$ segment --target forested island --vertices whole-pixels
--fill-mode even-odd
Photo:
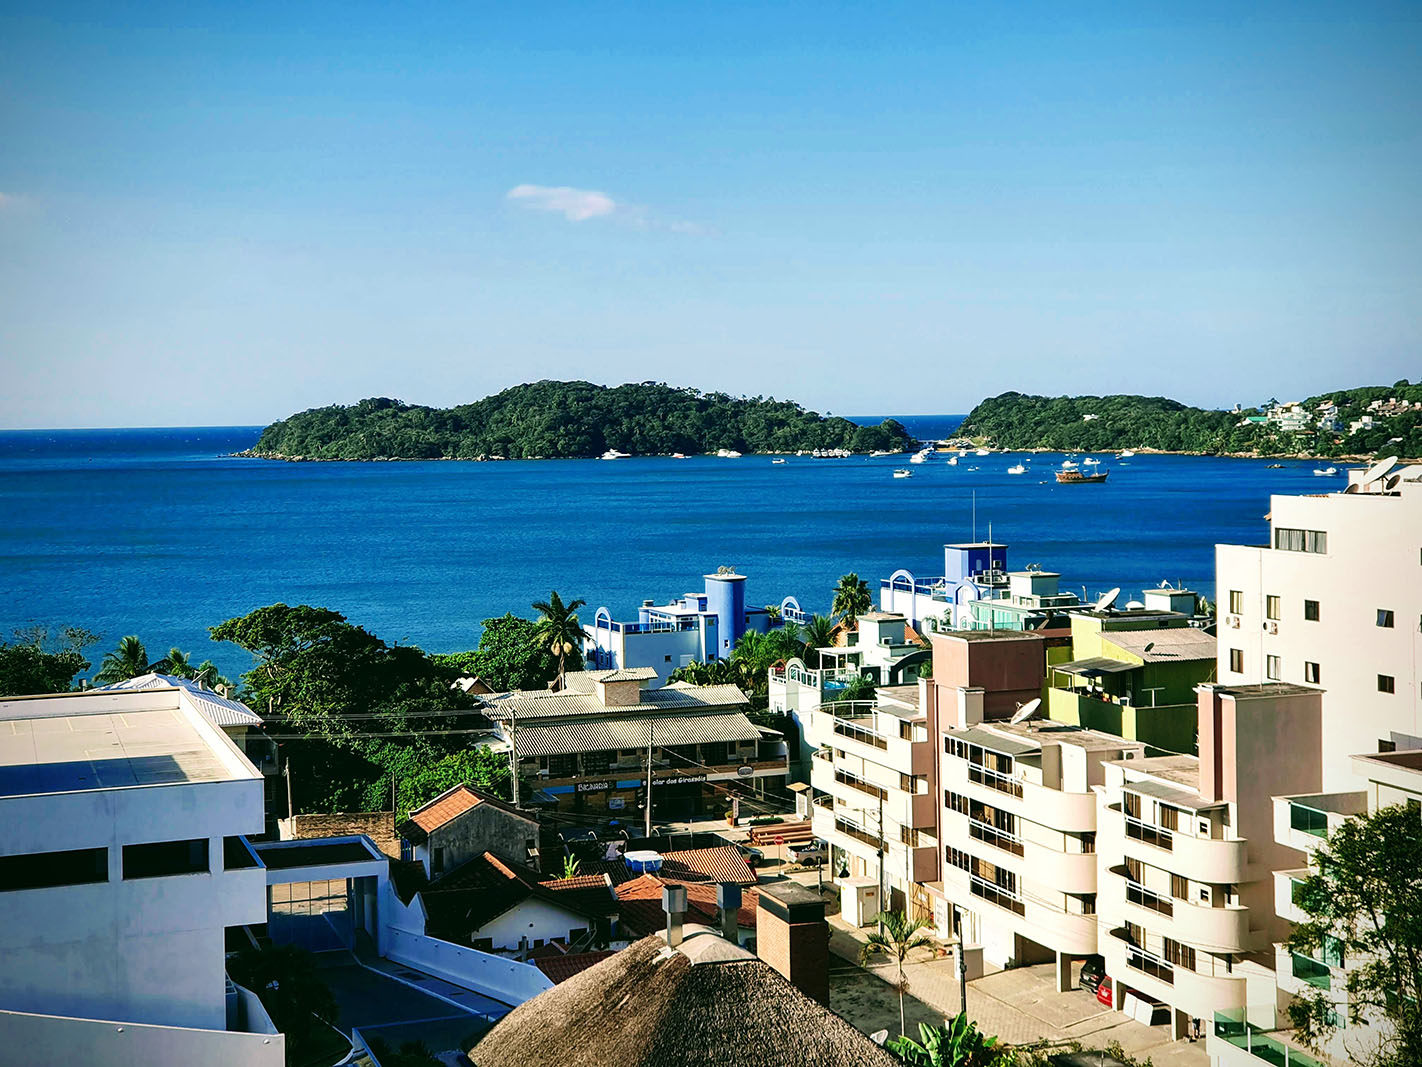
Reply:
[[[1360,457],[1387,454],[1406,458],[1422,456],[1422,386],[1400,381],[1391,386],[1370,386],[1342,390],[1289,402],[1271,401],[1258,407],[1223,411],[1188,406],[1166,398],[1130,395],[1049,397],[1007,392],[979,403],[960,427],[960,434],[1007,450],[1112,451],[1127,449],[1218,455],[1265,456]]]
[[[613,450],[635,455],[699,454],[724,449],[747,453],[788,453],[813,449],[901,450],[916,443],[901,424],[891,418],[873,426],[860,426],[844,418],[823,416],[792,402],[761,397],[745,398],[650,382],[607,387],[587,382],[547,380],[516,386],[467,405],[441,409],[378,398],[308,410],[269,425],[246,455],[260,458],[320,460],[588,458]]]

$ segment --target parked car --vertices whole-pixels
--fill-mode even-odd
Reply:
[[[802,865],[815,866],[825,863],[828,857],[827,847],[824,841],[816,839],[805,843],[789,846],[788,853],[792,862]]]
[[[1091,955],[1084,961],[1080,976],[1080,982],[1082,987],[1092,992],[1096,992],[1105,976],[1104,957],[1100,955]]]
[[[754,868],[763,864],[765,856],[763,851],[759,848],[742,843],[737,843],[735,846],[750,867]]]
[[[1100,980],[1095,992],[1096,998],[1100,1003],[1108,1007],[1113,1007],[1113,984],[1110,977],[1103,977]]]

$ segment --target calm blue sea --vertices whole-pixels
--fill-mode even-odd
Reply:
[[[1065,586],[1095,592],[1119,584],[1131,595],[1168,577],[1213,595],[1213,544],[1263,541],[1270,493],[1318,492],[1323,486],[1307,462],[1269,471],[1263,461],[1157,456],[1109,463],[1111,479],[1102,486],[1059,487],[1049,475],[1061,456],[1032,456],[1027,476],[1005,472],[1021,456],[1002,454],[914,466],[911,479],[891,478],[907,457],[773,463],[766,457],[467,463],[289,463],[223,458],[255,442],[258,427],[188,429],[0,432],[0,636],[29,623],[84,626],[103,633],[105,649],[127,632],[140,634],[155,658],[174,643],[234,674],[248,666],[245,652],[208,642],[209,625],[272,602],[309,603],[336,609],[385,638],[441,652],[474,646],[484,617],[527,608],[551,589],[629,614],[645,598],[664,600],[701,586],[700,574],[727,563],[747,573],[751,602],[768,603],[793,593],[807,608],[825,610],[836,577],[851,569],[876,583],[900,566],[925,575],[941,573],[941,544],[973,537],[991,534],[1011,545],[1011,564],[1038,562],[1062,572]],[[912,433],[929,438],[949,434],[962,416],[903,418]]]

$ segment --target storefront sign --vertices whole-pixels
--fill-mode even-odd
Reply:
[[[581,781],[576,783],[576,792],[581,793],[604,791],[608,790],[612,788],[613,782],[609,780],[601,780],[597,781]]]
[[[686,775],[672,775],[656,778],[656,784],[661,785],[667,785],[701,783],[707,781],[707,774]]]
[[[625,798],[621,797],[610,797],[608,800],[608,806],[609,810],[622,810],[625,806]]]

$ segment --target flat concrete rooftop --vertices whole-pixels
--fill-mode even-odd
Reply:
[[[181,709],[174,708],[102,713],[0,719],[0,796],[18,796],[242,779],[253,775],[235,772],[227,754],[220,752]]]

